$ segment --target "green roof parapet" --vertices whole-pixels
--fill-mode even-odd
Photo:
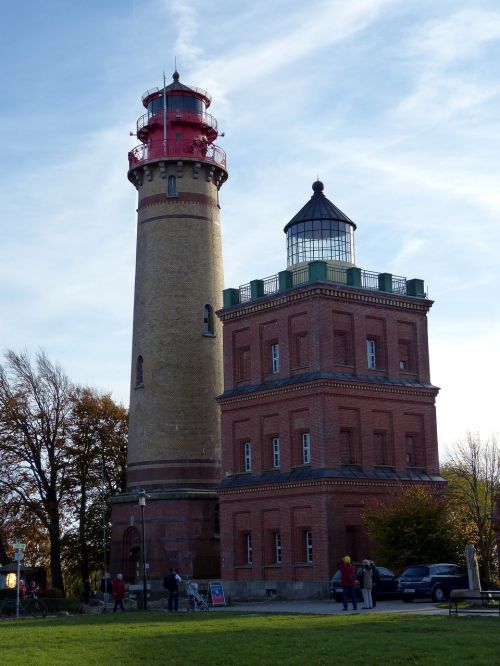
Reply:
[[[414,278],[407,281],[407,295],[410,296],[421,297],[425,297],[424,282],[423,280]]]
[[[240,290],[235,288],[228,288],[223,291],[223,308],[230,307],[236,305],[240,303]]]
[[[391,274],[364,270],[356,267],[331,266],[328,262],[319,260],[303,264],[298,268],[284,271],[269,277],[252,281],[235,289],[227,289],[223,291],[224,301],[224,307],[228,307],[295,288],[318,281],[347,286],[352,288],[383,292],[396,295],[426,298],[423,280],[417,279],[408,280],[404,277]]]
[[[347,269],[347,282],[346,280],[347,285],[360,288],[362,287],[361,269],[357,267],[352,267]]]
[[[264,296],[264,281],[260,279],[250,281],[250,287],[251,299],[258,298]]]
[[[293,287],[293,272],[285,270],[278,273],[279,287],[279,291],[284,291]]]
[[[383,291],[385,292],[392,293],[393,289],[392,278],[392,274],[386,273],[380,273],[378,276],[378,281],[379,291]]]
[[[313,261],[308,264],[308,276],[310,282],[319,281],[327,281],[327,263],[324,261]]]

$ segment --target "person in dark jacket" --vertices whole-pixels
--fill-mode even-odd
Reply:
[[[373,585],[372,590],[372,607],[375,609],[377,600],[377,588],[380,580],[380,576],[377,568],[372,558],[368,557],[367,559],[369,563],[370,567],[372,571],[372,581]]]
[[[168,590],[169,594],[168,601],[168,611],[178,611],[178,605],[179,593],[178,584],[181,580],[181,578],[175,569],[170,569],[169,574],[165,577],[164,582],[164,587]]]
[[[348,611],[348,603],[350,598],[352,604],[353,610],[357,610],[356,587],[356,578],[355,567],[351,562],[351,558],[346,554],[339,563],[338,567],[341,573],[340,583],[342,587],[343,597],[343,610]]]

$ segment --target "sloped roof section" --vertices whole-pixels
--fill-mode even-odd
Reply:
[[[323,183],[318,180],[312,184],[313,194],[310,199],[303,207],[289,222],[284,229],[285,234],[291,225],[306,221],[317,220],[334,220],[343,222],[350,225],[356,230],[356,224],[329,200],[323,193],[324,187]]]

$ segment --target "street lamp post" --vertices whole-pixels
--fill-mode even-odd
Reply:
[[[147,582],[146,559],[146,546],[145,525],[145,521],[144,514],[146,502],[146,494],[143,490],[139,492],[138,499],[141,509],[142,538],[143,571],[143,604],[144,610],[148,610],[147,593]]]

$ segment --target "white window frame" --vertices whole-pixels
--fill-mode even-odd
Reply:
[[[275,563],[278,564],[282,564],[282,553],[281,536],[280,532],[275,532],[274,535]]]
[[[301,437],[302,441],[302,454],[303,464],[311,464],[311,441],[309,432],[304,432]]]
[[[252,564],[253,562],[253,555],[252,538],[251,533],[247,533],[246,536],[246,544],[247,560],[247,564]]]
[[[280,438],[278,437],[273,437],[272,440],[273,465],[273,468],[279,468],[280,466]]]
[[[367,339],[367,363],[369,369],[376,369],[377,365],[376,352],[376,339]]]
[[[308,563],[312,563],[313,561],[313,549],[312,536],[312,532],[311,530],[307,530],[305,534],[306,558],[306,562]]]
[[[271,365],[273,374],[279,374],[280,370],[280,354],[279,343],[275,343],[271,345]]]
[[[244,461],[244,471],[246,472],[250,472],[252,468],[251,451],[251,443],[250,441],[246,441],[243,445]]]

